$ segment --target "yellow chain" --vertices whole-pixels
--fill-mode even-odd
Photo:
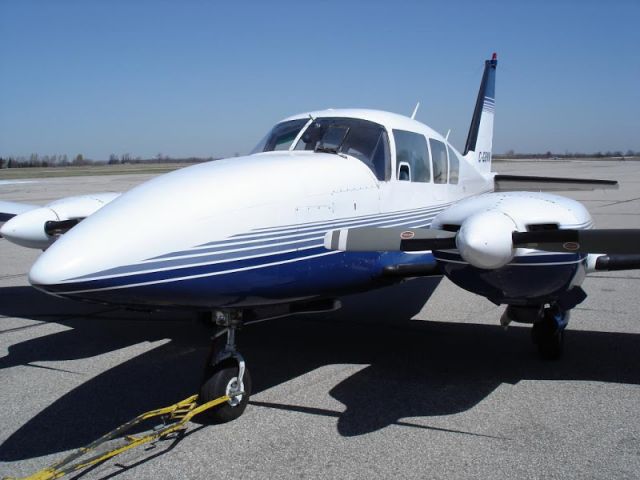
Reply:
[[[13,477],[6,477],[2,480],[52,480],[102,462],[128,450],[161,438],[175,432],[183,427],[193,417],[209,409],[231,400],[230,396],[226,395],[197,406],[198,395],[193,395],[183,400],[170,406],[150,411],[140,415],[103,436],[85,447],[79,449],[70,455],[46,468],[26,477],[20,479]],[[126,431],[138,424],[151,418],[166,415],[174,422],[149,434],[140,437],[132,436],[125,436],[127,444],[113,449],[103,454],[95,456],[84,461],[72,463],[76,460],[94,450],[103,443],[119,437]],[[238,392],[233,396],[242,394],[244,392]]]

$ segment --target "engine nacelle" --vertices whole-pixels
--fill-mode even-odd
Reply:
[[[442,212],[434,219],[431,228],[458,231],[456,238],[457,250],[432,252],[445,275],[457,285],[469,291],[486,297],[495,302],[516,305],[538,305],[557,300],[571,287],[580,284],[586,268],[586,255],[575,253],[554,253],[522,248],[513,248],[512,235],[513,231],[532,231],[538,229],[583,229],[592,227],[592,220],[586,208],[575,200],[547,193],[510,192],[487,194],[467,199]]]
[[[67,197],[50,203],[43,207],[37,208],[15,216],[2,225],[0,229],[0,234],[9,241],[18,245],[30,248],[47,249],[59,236],[48,234],[46,228],[47,222],[59,222],[67,220],[80,220],[87,217],[120,195],[112,192],[89,195]]]

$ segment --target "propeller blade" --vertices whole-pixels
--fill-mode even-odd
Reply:
[[[437,249],[448,249],[455,248],[455,232],[423,228],[416,229],[397,227],[388,228],[372,227],[358,227],[360,228],[343,229],[331,231],[326,234],[324,242],[325,248],[332,250],[349,251],[419,251]]]
[[[629,254],[640,254],[640,229],[606,229],[574,230],[569,229],[565,230],[555,230],[528,232],[513,232],[512,239],[515,247],[528,248],[555,252],[588,253]]]

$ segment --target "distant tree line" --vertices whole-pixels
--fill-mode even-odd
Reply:
[[[67,155],[48,155],[40,156],[37,154],[32,154],[28,157],[22,156],[10,156],[4,158],[0,157],[0,168],[13,168],[36,167],[63,166],[68,166],[72,164]],[[84,160],[81,155],[80,161]]]
[[[496,159],[551,159],[555,158],[560,159],[591,158],[617,158],[640,157],[640,151],[635,151],[630,149],[625,152],[620,150],[618,151],[612,151],[588,153],[576,153],[572,152],[558,153],[553,153],[550,151],[543,153],[517,153],[513,150],[509,150],[502,154],[493,154],[492,157]]]
[[[94,160],[85,158],[83,154],[78,154],[70,160],[67,154],[61,155],[39,155],[34,153],[28,156],[16,156],[0,157],[0,169],[7,168],[49,168],[56,167],[106,165],[123,164],[156,163],[197,163],[214,160],[214,157],[203,158],[197,157],[175,158],[160,153],[152,158],[143,158],[139,156],[133,157],[128,153],[120,155],[111,154],[108,160]]]

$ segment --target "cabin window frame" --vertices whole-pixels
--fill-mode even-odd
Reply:
[[[456,185],[459,183],[460,175],[460,158],[457,154],[449,144],[447,144],[448,164],[449,166],[448,183],[452,185]],[[450,168],[452,164],[451,159],[453,158],[455,159],[456,167],[455,169]],[[452,174],[455,170],[455,181],[452,181]]]
[[[449,170],[448,161],[447,145],[443,142],[435,138],[429,138],[429,143],[432,165],[432,173],[433,183],[440,185],[448,183]],[[445,155],[436,160],[436,156],[437,152]],[[440,174],[436,179],[436,165],[441,168],[438,168]]]
[[[399,179],[400,169],[401,164],[405,163],[409,166],[411,183],[432,183],[432,171],[431,158],[428,139],[426,135],[414,131],[399,129],[392,129],[392,133],[394,138],[394,149],[396,172],[396,181],[407,181]],[[407,150],[411,157],[399,154],[402,153],[401,148],[407,148],[408,142],[405,141],[411,137],[423,144],[417,150],[415,144],[410,146],[411,148]],[[424,145],[423,158],[422,164],[418,161],[418,157],[414,157],[412,154],[419,153]],[[420,167],[424,167],[421,171]]]

